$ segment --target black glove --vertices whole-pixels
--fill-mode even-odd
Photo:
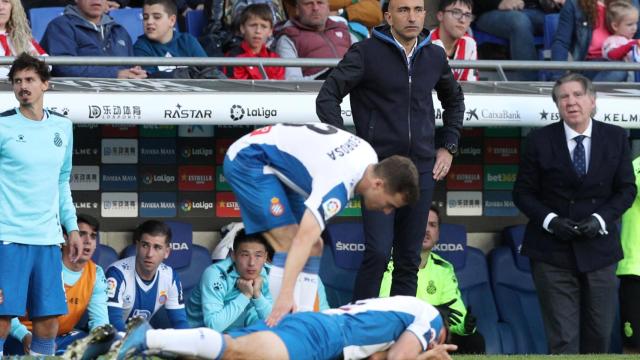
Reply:
[[[450,326],[458,325],[462,323],[462,318],[463,314],[459,311],[450,306],[457,301],[456,297],[448,302],[435,306],[439,310],[442,315],[447,317]]]
[[[550,222],[548,226],[549,228],[558,239],[564,242],[568,242],[581,235],[581,233],[578,229],[578,223],[577,223],[570,219],[559,217],[554,217]]]
[[[582,235],[586,237],[591,239],[596,237],[599,233],[601,231],[601,227],[600,223],[596,217],[592,215],[585,219],[581,221],[578,225],[578,229]]]
[[[468,335],[472,334],[476,331],[477,319],[472,315],[471,310],[471,306],[467,306],[467,312],[466,316],[464,320],[464,331],[466,335]]]

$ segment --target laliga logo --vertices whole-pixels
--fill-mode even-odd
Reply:
[[[181,204],[181,210],[185,212],[188,212],[192,210],[192,201],[190,200],[184,200]]]
[[[231,107],[230,112],[230,116],[233,121],[237,121],[242,119],[245,114],[245,110],[239,105],[235,104]]]

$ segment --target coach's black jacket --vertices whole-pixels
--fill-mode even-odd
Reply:
[[[343,97],[350,93],[351,110],[356,127],[357,135],[368,141],[375,149],[380,159],[393,155],[403,155],[412,159],[421,171],[430,171],[429,165],[435,156],[435,145],[458,144],[464,116],[464,97],[460,86],[453,76],[443,49],[431,43],[426,30],[420,34],[415,52],[411,59],[411,70],[409,71],[404,50],[392,37],[389,26],[382,26],[374,29],[372,37],[353,45],[336,68],[332,70],[318,94],[316,105],[317,114],[321,121],[344,128],[340,107]],[[439,141],[435,144],[435,118],[431,92],[435,89],[444,110],[443,117],[444,126]]]

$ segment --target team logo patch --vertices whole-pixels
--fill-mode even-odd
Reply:
[[[342,208],[341,203],[341,201],[336,198],[330,198],[329,200],[325,201],[322,205],[323,211],[324,209],[324,219],[326,220],[337,214],[341,209]]]
[[[280,199],[274,196],[271,200],[270,211],[272,215],[277,217],[282,215],[284,211],[284,207],[280,201]]]
[[[160,291],[160,296],[159,294],[158,302],[163,305],[167,302],[167,295],[166,291],[162,290],[164,291]]]
[[[25,138],[23,134],[19,134],[16,141],[18,142],[25,143],[26,143],[26,142]]]
[[[62,146],[63,142],[61,138],[59,133],[55,133],[54,135],[54,139],[53,139],[55,146],[60,147]]]
[[[111,277],[107,279],[107,295],[109,298],[113,298],[115,295],[117,284],[117,282],[115,278]]]

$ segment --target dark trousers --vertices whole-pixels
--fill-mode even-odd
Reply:
[[[584,273],[580,273],[574,270],[564,269],[545,263],[537,261],[531,261],[533,277],[540,303],[550,354],[578,354],[607,353],[609,349],[616,308],[617,294],[617,279],[615,275],[616,263],[595,271]]]
[[[420,197],[418,202],[412,206],[406,206],[396,210],[387,215],[380,211],[367,211],[363,202],[362,214],[366,245],[363,261],[357,275],[353,295],[353,301],[357,300],[378,297],[383,274],[386,269],[393,247],[394,272],[390,295],[402,295],[415,296],[417,288],[417,272],[420,261],[421,244],[425,235],[426,226],[434,185],[433,175],[430,171],[420,174]]]

